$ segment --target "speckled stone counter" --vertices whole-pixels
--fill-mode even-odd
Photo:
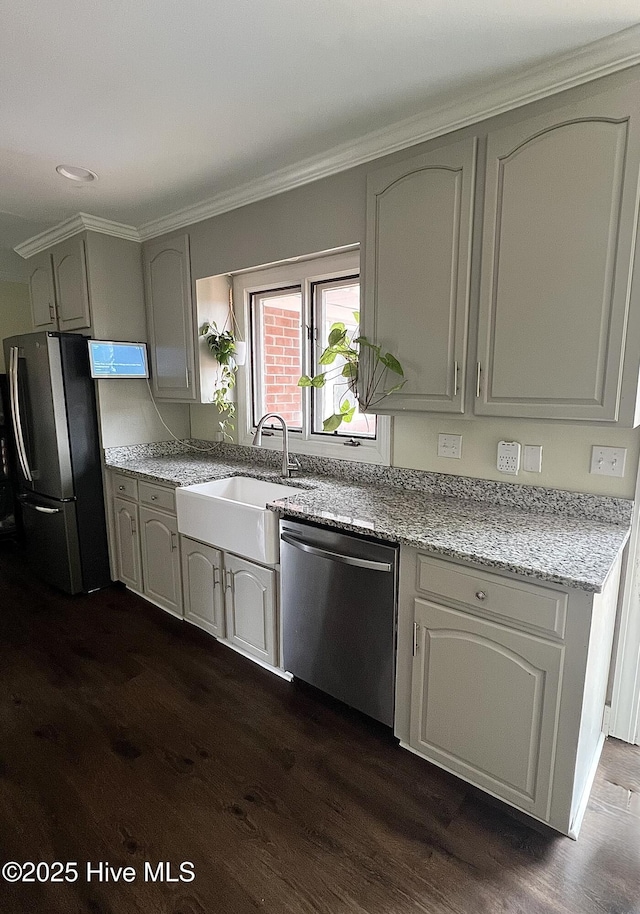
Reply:
[[[632,506],[631,500],[595,496],[412,471],[302,457],[303,474],[291,480],[291,485],[308,491],[273,503],[272,508],[283,516],[299,518],[412,546],[430,553],[591,592],[600,592],[611,568],[628,538]],[[163,442],[159,444],[106,450],[106,466],[133,476],[167,484],[186,485],[234,475],[249,475],[273,481],[278,476],[279,454],[263,450],[197,442]]]

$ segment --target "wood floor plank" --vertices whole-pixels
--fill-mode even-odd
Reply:
[[[172,618],[117,586],[87,597],[69,598],[46,588],[25,571],[19,553],[7,545],[0,552],[0,861],[107,861],[114,866],[133,866],[139,876],[132,884],[79,880],[72,884],[0,884],[0,914],[252,914],[259,911],[292,914],[640,914],[640,748],[608,741],[578,843],[534,829],[459,780],[400,749],[389,730],[308,687],[279,679],[190,626]],[[193,861],[197,878],[191,883],[143,881],[145,863]]]

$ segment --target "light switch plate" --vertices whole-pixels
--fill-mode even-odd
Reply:
[[[534,445],[525,445],[523,455],[523,470],[526,472],[533,472],[540,473],[542,469],[542,446]]]
[[[497,459],[497,469],[501,472],[510,475],[517,475],[519,471],[520,465],[521,445],[517,442],[500,441],[498,444]]]
[[[438,434],[438,457],[461,458],[462,444],[462,436],[451,434]]]
[[[601,446],[592,446],[592,452],[590,472],[592,474],[616,477],[623,477],[625,468],[627,449]]]

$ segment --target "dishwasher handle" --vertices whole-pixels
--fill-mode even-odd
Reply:
[[[284,542],[307,553],[326,558],[333,561],[370,570],[385,572],[391,572],[393,568],[392,564],[387,562],[382,562],[364,559],[327,550],[310,544],[287,533],[282,533],[281,538]]]

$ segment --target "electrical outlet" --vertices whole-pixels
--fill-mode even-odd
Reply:
[[[520,461],[521,445],[517,442],[500,441],[498,444],[497,461],[497,469],[501,472],[510,475],[517,475],[520,467]]]
[[[438,434],[438,450],[437,452],[439,457],[456,458],[461,458],[462,442],[462,436],[450,434]]]
[[[625,468],[627,449],[599,446],[592,446],[592,452],[590,472],[592,474],[616,477],[623,477]]]
[[[523,470],[526,472],[533,472],[540,473],[542,469],[542,446],[532,445],[524,445],[523,462]]]

